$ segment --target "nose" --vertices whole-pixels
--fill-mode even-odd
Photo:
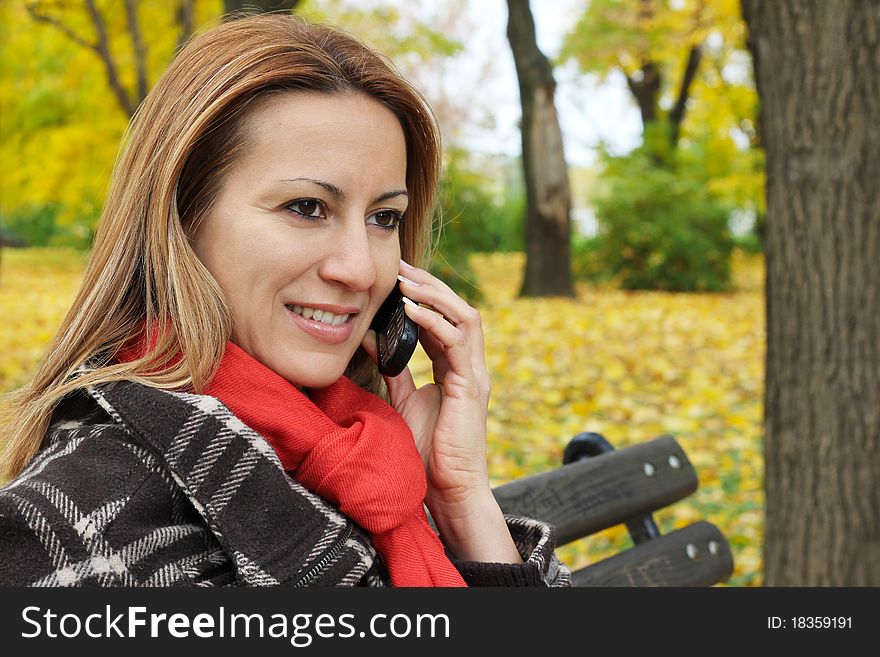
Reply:
[[[322,260],[319,270],[320,276],[325,280],[338,282],[355,291],[363,291],[369,289],[376,281],[376,267],[375,254],[371,244],[366,226],[362,219],[347,222],[344,228],[335,236],[334,243],[330,245],[327,255]]]

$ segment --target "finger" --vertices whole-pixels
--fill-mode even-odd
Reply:
[[[480,313],[445,285],[441,283],[442,287],[436,287],[433,282],[429,283],[417,283],[399,275],[401,282],[401,291],[414,301],[428,305],[434,310],[441,313],[449,322],[465,332],[475,371],[481,369],[486,371],[484,378],[488,378],[488,372],[486,368],[484,338]],[[433,361],[434,357],[429,350],[429,346],[424,344],[426,352]],[[433,280],[439,283],[439,279],[432,276]]]
[[[443,382],[449,367],[447,361],[445,347],[439,340],[427,331],[419,331],[419,338],[424,350],[432,362],[435,382]],[[476,384],[483,395],[488,399],[491,389],[491,380],[483,353],[482,342],[481,340],[478,348],[468,342],[471,353],[471,367]],[[476,357],[473,352],[479,352]]]
[[[445,288],[451,291],[451,288],[443,281],[424,269],[413,266],[401,259],[400,262],[399,274],[419,284],[434,284],[435,286]]]
[[[400,270],[402,274],[398,276],[403,293],[418,302],[427,304],[437,311],[459,328],[465,330],[472,359],[472,366],[480,381],[483,388],[489,389],[489,377],[485,354],[485,339],[483,334],[482,319],[478,310],[472,307],[441,280],[424,270],[412,266],[401,259]],[[423,345],[426,349],[428,354],[428,345]]]
[[[435,382],[440,383],[443,381],[449,369],[449,365],[445,355],[445,349],[441,342],[427,330],[421,330],[419,333],[419,341],[432,364],[432,369]]]
[[[429,309],[421,307],[407,297],[403,297],[405,312],[414,322],[431,334],[443,348],[442,355],[448,362],[451,368],[462,377],[473,379],[474,373],[466,333],[461,329],[451,324],[439,314]],[[430,348],[437,353],[433,344]]]
[[[444,283],[431,275],[431,280],[419,282],[401,275],[398,275],[402,292],[407,296],[418,303],[425,304],[440,313],[456,326],[473,320],[476,310]]]
[[[438,338],[434,336],[431,332],[424,330],[419,332],[419,340],[426,354],[431,361],[436,363],[443,355],[445,348]]]

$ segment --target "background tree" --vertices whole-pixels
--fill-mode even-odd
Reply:
[[[507,33],[516,65],[522,108],[522,157],[526,187],[526,265],[521,294],[525,296],[573,296],[570,257],[571,222],[569,217],[571,202],[561,131],[554,102],[555,86],[551,64],[537,46],[534,23],[528,0],[508,0],[509,19]]]
[[[127,120],[151,83],[159,76],[181,41],[189,36],[194,26],[207,20],[213,6],[205,1],[100,3],[93,0],[71,3],[41,1],[25,3],[0,3],[0,95],[3,99],[3,110],[0,114],[0,159],[7,173],[0,179],[0,219],[6,230],[25,239],[28,244],[62,244],[86,247],[101,204],[107,181]]]
[[[616,75],[624,79],[642,120],[643,146],[657,164],[669,165],[673,152],[684,146],[695,169],[704,170],[710,190],[730,205],[760,217],[763,213],[763,163],[756,123],[757,104],[749,55],[745,43],[745,26],[736,0],[592,0],[564,40],[561,56],[563,61],[575,61],[580,72],[602,82]]]
[[[772,586],[798,585],[813,586],[880,586],[880,256],[880,128],[880,77],[876,74],[880,53],[880,1],[743,0],[761,105],[761,130],[767,161],[766,261],[767,265],[767,339],[765,417],[766,500],[765,583]]]
[[[146,95],[150,87],[148,75],[148,45],[142,32],[139,0],[124,0],[124,29],[113,22],[112,18],[119,18],[118,12],[101,11],[95,0],[83,0],[82,7],[60,6],[56,3],[33,1],[26,4],[27,11],[34,20],[51,26],[75,45],[92,52],[99,58],[104,69],[107,82],[125,116],[130,118]],[[175,4],[167,3],[165,9],[172,11],[179,28],[176,47],[180,47],[192,33],[195,14],[195,0],[179,0]],[[120,62],[119,53],[110,45],[113,39],[127,41],[132,55],[126,62]],[[135,80],[131,89],[126,88],[121,70],[126,64],[132,67]]]
[[[227,6],[219,0],[171,0],[162,3],[127,0],[123,2],[32,0],[19,3],[0,2],[0,162],[6,165],[0,181],[0,230],[31,245],[89,246],[115,157],[129,118],[151,85],[157,80],[183,41],[197,29],[218,22]],[[438,9],[436,16],[428,16],[418,6],[364,6],[351,0],[297,0],[296,11],[316,20],[332,21],[367,40],[393,59],[418,86],[461,48],[454,35],[466,34],[465,25],[454,20],[458,9]],[[467,93],[456,96],[450,91],[439,103],[430,97],[445,126],[467,121]],[[287,11],[294,1],[270,2],[271,9]],[[232,9],[247,11],[252,2],[240,2]],[[452,119],[449,110],[459,111]]]
[[[582,72],[596,75],[603,80],[613,72],[621,74],[639,110],[646,140],[654,140],[658,156],[678,144],[691,98],[706,95],[698,81],[717,88],[723,80],[722,72],[741,43],[742,31],[736,0],[682,0],[676,3],[665,0],[592,0],[564,41],[563,58],[576,60]]]
[[[579,277],[609,278],[625,288],[684,291],[721,291],[731,286],[732,226],[744,232],[752,219],[762,216],[763,169],[754,121],[757,105],[744,38],[745,31],[737,0],[593,0],[564,40],[562,59],[576,61],[579,71],[601,82],[615,75],[623,79],[640,114],[643,130],[642,146],[622,156],[600,149],[601,185],[591,199],[600,231],[596,239],[577,239],[574,249],[574,269]],[[753,247],[757,241],[753,237],[742,241]]]

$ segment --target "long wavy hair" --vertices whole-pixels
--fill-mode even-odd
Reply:
[[[217,369],[231,331],[231,313],[221,289],[190,247],[194,229],[210,210],[232,165],[249,146],[247,120],[255,103],[268,96],[293,90],[337,94],[362,93],[384,105],[398,118],[406,139],[409,204],[400,234],[402,258],[422,264],[430,246],[433,209],[442,155],[436,121],[426,101],[387,60],[353,37],[331,27],[312,24],[293,16],[264,15],[225,22],[195,37],[180,52],[137,111],[126,132],[81,286],[31,383],[8,396],[4,451],[0,457],[0,480],[17,476],[39,449],[59,400],[81,388],[126,379],[165,389],[203,390]],[[365,389],[384,396],[383,382],[371,360],[359,348],[346,373]],[[142,334],[146,324],[147,333],[159,337],[140,359],[117,363],[116,352]]]

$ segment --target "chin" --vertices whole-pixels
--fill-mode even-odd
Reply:
[[[323,388],[329,386],[338,380],[344,373],[348,363],[329,363],[315,362],[313,363],[299,363],[294,367],[281,367],[275,371],[292,385],[298,388]]]

